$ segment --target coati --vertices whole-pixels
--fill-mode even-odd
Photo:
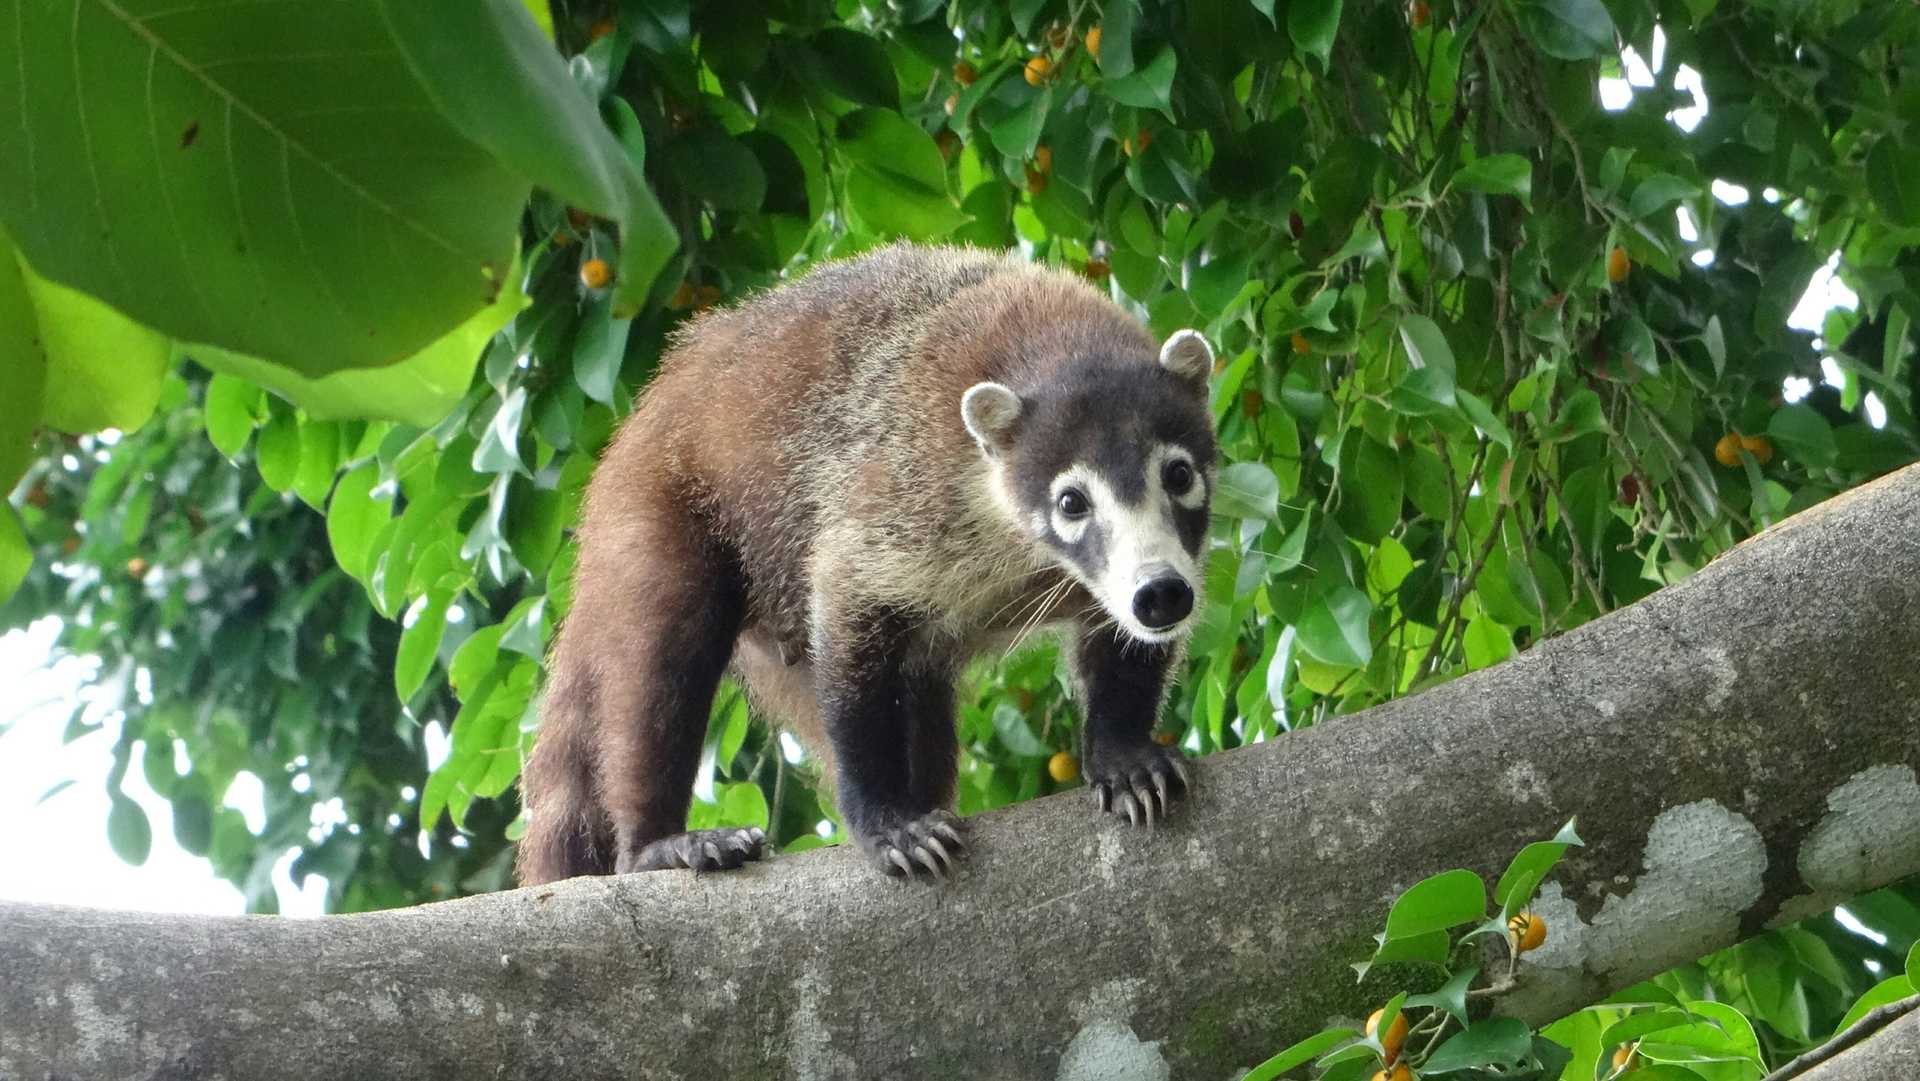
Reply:
[[[1217,448],[1206,398],[1213,354],[1200,334],[1184,329],[1159,346],[1136,320],[1076,276],[985,251],[897,245],[819,268],[732,308],[708,311],[683,329],[605,454],[586,492],[573,603],[553,647],[541,729],[521,783],[531,820],[517,857],[521,883],[664,868],[729,869],[763,854],[761,830],[684,830],[712,696],[730,663],[760,715],[795,734],[837,774],[838,806],[850,833],[890,875],[944,878],[966,845],[952,806],[956,776],[955,679],[966,660],[1037,625],[1064,626],[1084,721],[1082,768],[1099,808],[1139,823],[1161,818],[1190,785],[1186,762],[1151,739],[1170,669],[1178,661],[1199,600]]]

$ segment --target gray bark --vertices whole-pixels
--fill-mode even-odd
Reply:
[[[1494,878],[1519,848],[1577,815],[1585,838],[1541,892],[1549,933],[1502,1007],[1539,1022],[1761,929],[1920,870],[1920,732],[1912,703],[1920,625],[1920,469],[1911,468],[1792,519],[1652,598],[1540,645],[1508,663],[1367,712],[1198,763],[1198,799],[1152,833],[1098,819],[1082,794],[1038,800],[978,818],[970,866],[942,889],[884,881],[850,849],[809,853],[722,876],[659,873],[573,882],[392,912],[316,919],[192,918],[0,905],[0,1078],[634,1077],[639,1078],[1226,1078],[1334,1017],[1361,1015],[1396,986],[1388,972],[1357,986],[1347,963],[1366,957],[1392,897],[1420,877],[1462,865]]]

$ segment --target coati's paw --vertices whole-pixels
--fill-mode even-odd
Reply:
[[[892,827],[883,828],[861,839],[862,846],[870,853],[881,870],[890,876],[927,880],[945,880],[965,853],[965,842],[961,820],[949,811],[936,810]]]
[[[1089,748],[1084,773],[1095,803],[1101,812],[1125,818],[1134,825],[1152,824],[1167,817],[1175,800],[1188,797],[1192,787],[1190,767],[1178,750],[1143,740],[1137,743],[1095,745]]]
[[[766,839],[764,832],[757,828],[719,828],[690,831],[656,840],[634,851],[622,852],[616,863],[616,874],[665,869],[690,869],[697,872],[737,868],[764,855]]]

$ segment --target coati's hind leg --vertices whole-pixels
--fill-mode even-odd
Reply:
[[[814,660],[821,712],[837,765],[839,809],[851,833],[887,875],[944,878],[966,847],[958,818],[947,808],[953,788],[953,696],[951,671],[917,647],[917,622],[907,613],[886,607],[833,603],[824,591],[815,590]]]
[[[1075,644],[1074,666],[1083,699],[1083,773],[1099,810],[1121,816],[1135,824],[1152,823],[1167,816],[1174,801],[1191,792],[1191,770],[1178,749],[1160,746],[1152,738],[1169,670],[1176,656],[1176,646],[1134,641],[1112,626],[1082,629]]]
[[[593,584],[592,592],[577,595],[555,657],[557,666],[590,665],[594,689],[592,706],[597,734],[596,789],[613,832],[614,870],[618,873],[680,867],[704,870],[736,867],[763,854],[764,834],[757,830],[684,830],[711,702],[745,616],[746,586],[738,563],[678,502],[659,497],[587,533],[577,580]]]

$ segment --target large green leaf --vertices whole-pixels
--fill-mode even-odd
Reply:
[[[28,5],[16,13],[19,64],[0,64],[0,100],[21,102],[20,122],[0,125],[0,216],[39,273],[93,295],[170,337],[285,363],[310,376],[405,359],[494,302],[504,287],[524,200],[533,181],[629,225],[621,285],[643,288],[673,244],[641,179],[521,5],[505,0],[332,5],[235,5],[219,0],[189,0],[148,16],[102,0],[83,0],[65,9]]]
[[[313,419],[380,418],[427,427],[438,423],[464,394],[472,378],[473,369],[489,339],[530,302],[516,290],[503,290],[488,306],[411,357],[383,368],[343,370],[312,379],[291,368],[209,346],[194,346],[185,350],[194,360],[211,369],[263,386],[299,406]]]
[[[171,354],[167,338],[134,322],[97,299],[39,276],[32,267],[21,266],[37,320],[36,331],[48,362],[40,422],[45,426],[68,432],[89,432],[106,428],[133,429],[144,423],[156,407]]]
[[[1339,586],[1318,598],[1307,608],[1297,627],[1299,643],[1304,651],[1315,659],[1327,664],[1351,667],[1364,666],[1372,657],[1372,646],[1368,629],[1372,606],[1365,593],[1351,586]]]
[[[38,322],[23,272],[4,230],[0,228],[0,379],[6,388],[8,405],[0,410],[0,497],[10,490],[31,461],[35,435],[40,423],[47,372],[46,356],[38,334]],[[0,590],[0,598],[12,590],[8,589]],[[8,527],[0,523],[0,531]]]

